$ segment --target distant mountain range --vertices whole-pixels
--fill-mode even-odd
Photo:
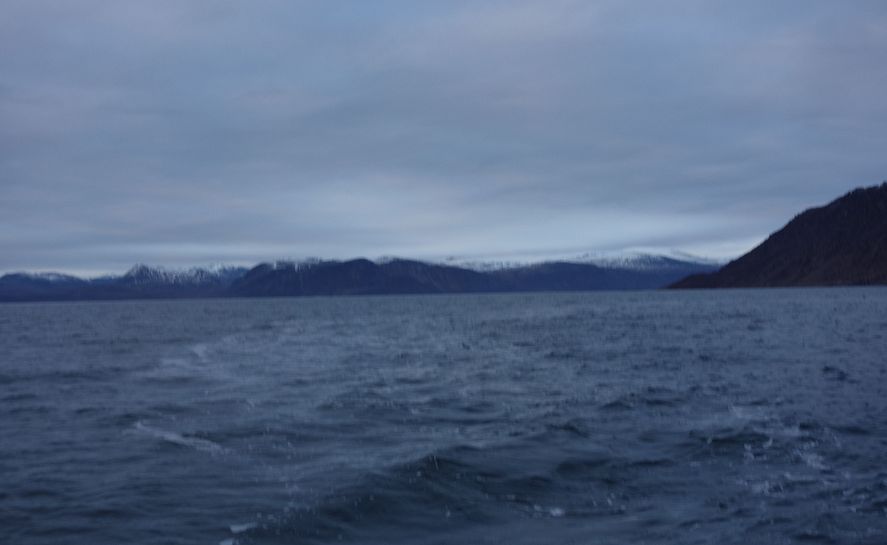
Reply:
[[[195,268],[179,272],[137,264],[124,275],[85,279],[54,273],[13,273],[0,277],[0,301],[48,301],[226,297],[448,293],[654,289],[666,286],[690,274],[714,271],[718,267],[711,263],[676,259],[664,256],[636,255],[608,263],[590,262],[586,260],[545,262],[525,265],[463,267],[403,259],[388,259],[376,262],[365,259],[262,263],[252,268],[224,267],[213,269]]]
[[[242,267],[192,268],[181,272],[138,264],[123,275],[85,279],[57,273],[12,273],[0,277],[0,301],[43,301],[337,295],[619,290],[635,289],[862,285],[887,284],[887,182],[879,186],[857,189],[826,205],[804,211],[750,252],[720,268],[716,263],[693,259],[644,254],[610,255],[587,254],[574,259],[525,264],[498,262],[433,263],[395,258],[373,261],[367,259],[286,261],[263,263],[249,269]]]
[[[824,206],[804,211],[754,249],[713,273],[693,275],[673,284],[673,288],[770,287],[787,286],[830,286],[887,284],[887,181],[879,186],[856,189]]]
[[[42,301],[97,300],[209,297],[225,296],[233,282],[243,276],[247,269],[242,267],[221,267],[217,269],[194,268],[183,271],[174,271],[138,264],[121,276],[107,276],[91,279],[83,279],[73,276],[54,273],[12,273],[0,277],[0,301]]]

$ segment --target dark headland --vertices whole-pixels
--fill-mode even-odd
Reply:
[[[692,275],[671,285],[672,288],[784,287],[797,286],[839,286],[887,284],[887,181],[879,186],[856,189],[824,206],[804,211],[754,249],[713,273]]]

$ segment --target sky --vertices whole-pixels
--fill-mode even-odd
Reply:
[[[136,262],[176,267],[215,263],[248,264],[277,259],[401,256],[425,259],[538,259],[589,252],[678,251],[721,260],[742,255],[805,208],[826,203],[853,188],[887,180],[887,2],[687,0],[393,1],[200,0],[100,1],[4,0],[0,5],[0,271],[49,270],[87,274],[123,271]]]

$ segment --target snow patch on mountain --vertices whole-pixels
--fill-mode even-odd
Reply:
[[[720,263],[715,261],[680,252],[658,253],[648,253],[637,251],[627,252],[589,252],[563,261],[578,263],[589,263],[604,268],[641,271],[658,270],[665,270],[685,267],[689,265],[701,265],[716,266]]]
[[[71,282],[79,282],[82,280],[74,276],[52,272],[21,272],[12,274],[15,275],[31,279],[54,283]]]
[[[510,269],[555,262],[590,264],[603,268],[638,271],[659,271],[685,268],[692,265],[719,266],[721,262],[677,251],[657,252],[632,251],[596,252],[588,252],[577,255],[566,255],[546,258],[542,260],[464,259],[456,257],[450,257],[438,262],[439,264],[460,267],[482,272],[487,272]]]
[[[220,265],[208,267],[194,267],[187,269],[170,269],[158,266],[150,266],[143,264],[136,264],[120,278],[125,282],[135,285],[199,285],[219,283],[228,283],[245,273],[246,268]]]

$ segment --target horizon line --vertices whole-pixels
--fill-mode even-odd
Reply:
[[[719,259],[702,256],[678,250],[655,251],[622,250],[624,251],[589,251],[581,254],[561,255],[531,259],[528,254],[511,254],[513,258],[473,258],[453,255],[441,258],[421,258],[390,254],[371,257],[360,255],[349,257],[323,257],[315,256],[274,258],[255,261],[239,260],[223,261],[219,260],[190,265],[151,264],[147,261],[138,260],[123,269],[42,268],[21,268],[0,270],[0,277],[17,274],[32,275],[50,275],[55,274],[74,277],[85,280],[123,276],[137,267],[144,266],[151,269],[174,273],[201,270],[209,271],[227,268],[243,268],[248,270],[263,264],[291,263],[296,264],[315,262],[345,262],[363,259],[379,264],[396,260],[415,261],[428,264],[457,267],[472,270],[484,270],[484,265],[505,268],[514,268],[554,262],[570,262],[595,264],[594,260],[605,261],[609,259],[650,257],[665,258],[694,263],[722,266],[739,256]]]

